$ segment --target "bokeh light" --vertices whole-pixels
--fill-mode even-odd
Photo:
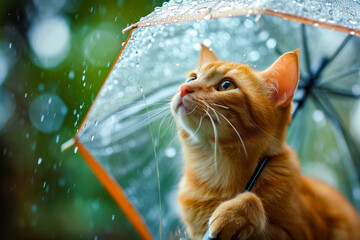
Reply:
[[[41,131],[45,133],[50,133],[58,131],[62,125],[64,121],[66,115],[68,111],[67,107],[60,97],[54,94],[50,93],[44,93],[36,98],[31,103],[29,107],[29,117],[34,127]]]
[[[53,68],[60,64],[66,57],[69,51],[70,47],[70,31],[69,26],[67,22],[64,17],[57,15],[53,16],[47,17],[41,17],[34,20],[32,24],[28,33],[29,43],[37,57],[32,59],[34,62],[42,67],[47,68]]]

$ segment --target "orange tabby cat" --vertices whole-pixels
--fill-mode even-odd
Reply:
[[[347,200],[335,189],[317,180],[302,176],[297,156],[285,141],[286,131],[291,119],[291,101],[298,82],[298,50],[284,54],[266,71],[256,71],[243,64],[218,61],[215,55],[207,48],[202,46],[199,67],[189,77],[172,100],[171,107],[177,123],[182,143],[185,163],[183,176],[179,186],[179,200],[182,212],[182,219],[186,223],[188,232],[193,239],[201,239],[209,226],[211,238],[232,239],[360,239],[360,222],[357,213]],[[259,162],[265,156],[269,156],[269,161],[253,188],[251,192],[241,193]]]

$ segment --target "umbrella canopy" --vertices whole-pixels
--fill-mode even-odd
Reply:
[[[149,239],[184,235],[178,213],[176,188],[181,172],[181,151],[175,124],[170,114],[168,103],[189,70],[197,67],[199,50],[202,43],[210,47],[220,59],[244,63],[256,69],[264,69],[273,63],[282,53],[301,47],[300,62],[300,83],[294,99],[294,120],[288,133],[289,141],[298,153],[305,173],[319,177],[343,191],[360,210],[359,163],[359,140],[356,136],[360,120],[359,108],[360,82],[359,78],[360,58],[360,4],[354,0],[336,1],[287,1],[283,0],[203,1],[189,1],[173,0],[125,30],[132,30],[74,140],[85,160],[127,216],[142,238]],[[357,116],[357,120],[351,121],[353,115]]]

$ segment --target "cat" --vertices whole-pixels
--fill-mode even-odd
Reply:
[[[286,142],[286,132],[291,119],[292,98],[299,80],[298,50],[286,53],[280,57],[274,64],[264,71],[256,71],[243,64],[219,61],[212,51],[202,45],[198,68],[190,74],[171,101],[171,110],[177,124],[184,155],[184,167],[178,195],[182,218],[192,239],[201,239],[209,227],[210,237],[224,240],[237,239],[360,239],[360,221],[357,212],[345,198],[335,189],[318,180],[301,175],[299,161],[296,155]],[[260,160],[267,156],[269,161],[250,192],[242,192]]]

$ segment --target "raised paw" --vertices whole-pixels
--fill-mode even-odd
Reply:
[[[209,239],[216,239],[227,240],[238,239],[236,240],[246,239],[253,234],[261,233],[265,229],[266,221],[265,212],[261,200],[254,194],[250,192],[238,194],[235,198],[222,203],[218,206],[212,215],[209,222]]]

